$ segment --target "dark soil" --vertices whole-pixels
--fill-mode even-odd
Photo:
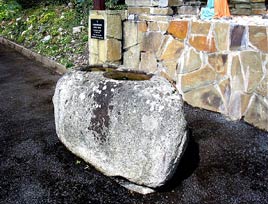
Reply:
[[[268,133],[259,130],[243,122],[230,121],[218,114],[185,105],[186,118],[192,131],[191,140],[175,176],[171,182],[157,193],[144,196],[129,191],[119,185],[110,178],[103,175],[72,154],[60,143],[55,132],[52,98],[56,82],[60,76],[46,69],[39,64],[27,59],[13,51],[0,45],[0,149],[0,203],[7,204],[23,203],[27,204],[56,203],[68,203],[73,204],[80,203],[143,204],[172,204],[206,203],[215,204],[263,204],[268,203]]]

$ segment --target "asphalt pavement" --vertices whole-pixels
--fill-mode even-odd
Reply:
[[[112,179],[103,175],[71,153],[64,147],[58,139],[55,130],[52,98],[54,91],[55,85],[60,76],[39,64],[24,57],[18,53],[0,44],[0,204],[38,204],[55,203],[78,204],[82,203],[103,204],[193,204],[201,204],[205,203],[214,204],[268,204],[268,133],[257,129],[241,121],[231,121],[219,114],[191,107],[185,104],[185,113],[191,132],[191,136],[189,144],[173,179],[156,193],[147,195],[141,195],[130,191],[120,186]]]

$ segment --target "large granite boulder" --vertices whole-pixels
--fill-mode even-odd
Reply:
[[[57,135],[69,150],[89,163],[106,175],[111,176],[120,176],[136,184],[153,188],[159,187],[172,177],[185,148],[187,141],[187,127],[183,111],[183,102],[180,95],[176,90],[166,79],[156,76],[151,76],[139,74],[116,72],[95,72],[73,71],[66,74],[58,81],[53,99],[55,114],[55,118]]]

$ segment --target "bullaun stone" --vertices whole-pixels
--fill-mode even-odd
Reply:
[[[187,142],[187,126],[183,111],[183,102],[180,95],[170,83],[162,77],[154,76],[150,79],[138,81],[128,80],[117,80],[104,77],[102,72],[91,72],[73,71],[66,74],[58,81],[53,99],[55,114],[55,118],[57,135],[67,148],[106,175],[122,177],[136,184],[153,188],[161,186],[167,182],[173,175],[186,146]]]

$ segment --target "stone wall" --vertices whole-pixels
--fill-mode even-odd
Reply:
[[[193,106],[221,113],[235,120],[243,119],[247,122],[264,130],[268,130],[268,95],[267,91],[268,85],[268,26],[240,25],[225,21],[221,21],[203,22],[198,20],[188,19],[175,19],[168,16],[158,16],[154,15],[138,21],[131,20],[124,22],[124,44],[123,42],[124,66],[126,67],[153,73],[164,75],[176,83],[178,89],[182,95],[185,101]]]
[[[265,20],[251,24],[240,24],[232,20],[225,20],[199,21],[196,17],[188,18],[177,13],[185,6],[185,2],[178,0],[127,0],[128,12],[108,11],[91,11],[90,18],[102,18],[106,20],[105,40],[90,39],[90,65],[98,64],[119,65],[129,69],[139,70],[164,76],[174,83],[186,102],[193,106],[221,113],[233,120],[243,119],[247,122],[261,129],[268,131],[268,25]],[[192,14],[196,13],[195,6],[198,1],[191,1],[191,9],[184,10]]]

